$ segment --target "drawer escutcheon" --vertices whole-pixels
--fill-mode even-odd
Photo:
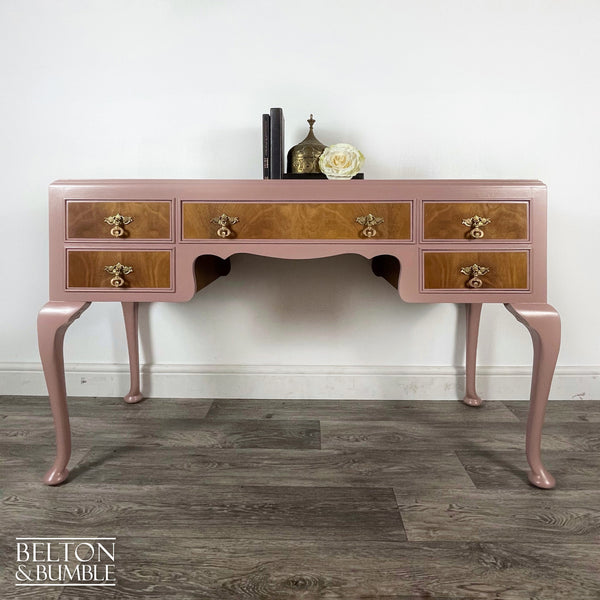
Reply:
[[[488,273],[491,270],[487,267],[474,264],[473,265],[461,268],[461,273],[471,277],[467,282],[466,285],[471,288],[475,289],[482,288],[483,282],[480,277]]]
[[[109,273],[113,275],[113,277],[110,281],[110,284],[114,287],[121,287],[126,283],[122,275],[126,275],[133,272],[133,267],[129,266],[123,265],[119,262],[114,265],[105,266],[104,270]]]
[[[129,224],[133,221],[133,217],[124,216],[119,213],[116,214],[108,217],[107,216],[104,220],[106,223],[113,226],[109,233],[114,237],[121,237],[126,233],[122,226]]]
[[[467,219],[462,219],[462,224],[466,226],[471,228],[468,234],[471,238],[480,239],[484,237],[484,231],[480,228],[490,223],[491,219],[475,215]]]
[[[364,228],[361,233],[366,237],[369,238],[375,237],[377,233],[376,226],[381,224],[384,222],[384,218],[375,216],[370,213],[364,216],[360,216],[356,218],[356,222],[364,226]]]
[[[222,238],[226,238],[231,236],[232,232],[228,225],[232,225],[240,221],[238,217],[230,217],[224,213],[219,217],[211,218],[211,223],[214,223],[220,225],[219,229],[217,229],[217,235]]]

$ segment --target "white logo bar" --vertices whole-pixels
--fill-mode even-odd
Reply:
[[[15,538],[15,540],[115,540],[118,538],[102,538],[91,537],[87,538]]]
[[[79,586],[77,587],[86,586],[98,587],[103,586],[116,586],[116,583],[63,583],[45,584],[23,583],[19,583],[14,585],[17,586],[41,587],[58,586],[62,587],[71,586]]]

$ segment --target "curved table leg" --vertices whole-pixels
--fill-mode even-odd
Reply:
[[[478,395],[476,391],[476,359],[478,338],[480,319],[482,307],[481,303],[470,304],[465,304],[466,312],[466,369],[466,393],[463,402],[468,405],[476,407],[481,406],[483,401]]]
[[[122,302],[122,307],[126,331],[130,371],[130,390],[124,398],[125,402],[130,403],[136,403],[142,400],[143,396],[140,389],[139,349],[138,336],[138,310],[139,304],[136,302]]]
[[[72,322],[80,316],[89,306],[90,302],[48,302],[40,311],[37,322],[38,334],[38,345],[48,391],[50,404],[55,426],[57,454],[53,465],[46,474],[43,481],[48,485],[56,485],[64,481],[67,477],[69,472],[67,466],[71,452],[71,437],[66,395],[63,348],[63,342],[66,331]]]
[[[526,444],[526,456],[531,469],[528,475],[529,481],[536,487],[550,489],[555,486],[555,479],[544,467],[541,460],[541,436],[547,402],[560,345],[561,329],[560,318],[557,312],[552,306],[545,304],[505,304],[506,308],[514,315],[517,320],[526,326],[532,337],[534,350],[530,404],[527,423]]]

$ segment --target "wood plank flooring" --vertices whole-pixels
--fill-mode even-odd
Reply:
[[[51,489],[39,481],[54,457],[54,436],[47,398],[0,397],[0,525],[0,597],[58,600],[108,598],[244,600],[495,599],[600,600],[600,401],[550,402],[543,446],[544,463],[559,481],[556,490],[542,491],[527,485],[524,435],[528,402],[489,402],[476,409],[454,402],[396,401],[181,400],[152,399],[133,406],[112,398],[70,398],[74,448],[69,483]],[[15,588],[16,536],[59,537],[116,536],[116,588]]]

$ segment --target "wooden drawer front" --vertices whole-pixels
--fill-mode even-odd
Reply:
[[[161,201],[143,202],[139,201],[129,202],[101,202],[67,201],[67,239],[89,239],[138,240],[142,239],[171,240],[170,214],[171,210],[171,203],[167,201]],[[112,225],[106,223],[104,219],[117,215],[133,218],[131,222],[122,226],[123,232],[121,236],[111,235]]]
[[[505,202],[501,203],[485,202],[468,203],[464,202],[423,202],[424,220],[424,239],[428,240],[441,239],[439,240],[455,239],[479,241],[470,235],[471,227],[463,225],[462,221],[471,218],[476,215],[491,220],[488,224],[480,228],[484,235],[480,240],[504,240],[528,239],[528,202]]]
[[[184,202],[183,207],[183,240],[208,239],[220,239],[216,232],[220,225],[211,222],[212,218],[217,218],[224,213],[231,217],[238,217],[238,222],[229,226],[232,233],[227,239],[344,239],[359,240],[396,239],[407,240],[411,239],[411,202],[386,203],[212,203]],[[369,214],[384,218],[383,222],[375,227],[377,234],[370,239],[362,235],[363,226],[356,222],[356,218]]]
[[[104,288],[116,290],[131,289],[167,289],[171,287],[171,251],[103,251],[69,250],[67,254],[67,274],[68,288]],[[122,275],[125,282],[122,287],[112,287],[110,281],[113,276],[105,270],[106,266],[116,265],[117,263],[134,268],[131,273]]]
[[[494,252],[423,252],[424,284],[424,289],[462,289],[474,292],[478,290],[468,286],[468,282],[472,276],[461,273],[461,269],[476,265],[489,268],[489,272],[479,277],[482,283],[481,289],[528,289],[528,251],[517,251],[511,252],[498,251]]]

